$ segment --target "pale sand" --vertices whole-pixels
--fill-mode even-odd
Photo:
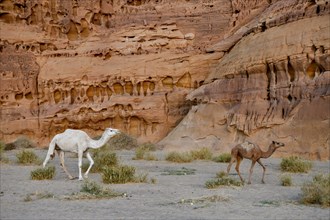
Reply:
[[[10,160],[11,164],[1,164],[0,219],[309,219],[329,219],[330,209],[317,206],[308,206],[299,204],[302,183],[310,180],[318,173],[329,173],[329,161],[322,162],[314,161],[313,169],[307,174],[291,174],[294,185],[289,187],[280,186],[281,171],[279,166],[281,159],[270,158],[262,160],[267,168],[265,180],[267,184],[261,184],[262,169],[259,165],[255,166],[251,185],[245,185],[241,187],[224,187],[216,189],[206,189],[204,183],[214,177],[217,172],[226,169],[227,163],[217,163],[210,161],[195,161],[191,163],[179,164],[164,161],[164,152],[156,152],[161,161],[132,160],[135,151],[117,151],[121,163],[136,167],[138,173],[148,173],[148,179],[153,178],[157,180],[156,184],[146,183],[113,184],[104,186],[119,192],[126,193],[126,196],[117,197],[112,199],[76,200],[70,201],[63,198],[79,191],[83,182],[76,180],[68,180],[65,174],[60,167],[58,156],[49,163],[56,166],[56,175],[54,180],[35,181],[30,179],[30,172],[39,166],[22,166],[15,163],[15,151],[10,151],[5,154]],[[167,170],[177,170],[183,167],[196,170],[194,175],[164,175]],[[70,172],[76,176],[78,175],[77,158],[72,157],[66,157],[66,163]],[[28,194],[37,194],[50,192],[55,197],[40,199],[35,198],[31,201],[24,201]],[[243,160],[241,167],[242,175],[246,180],[251,161]],[[103,185],[100,174],[90,174],[89,178]],[[213,202],[202,199],[216,195],[219,201]],[[46,150],[35,150],[43,160],[46,154]],[[233,165],[231,172],[231,177],[238,179]]]

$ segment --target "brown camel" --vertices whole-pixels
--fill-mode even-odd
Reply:
[[[262,166],[263,170],[262,183],[265,183],[264,180],[265,173],[266,169],[264,165],[261,163],[260,158],[267,158],[271,156],[275,151],[277,149],[284,146],[284,144],[279,142],[273,141],[272,142],[267,151],[263,152],[257,144],[246,142],[236,145],[231,151],[231,159],[229,164],[227,168],[227,173],[228,175],[232,165],[236,160],[236,166],[235,168],[243,184],[245,182],[244,181],[240,173],[239,168],[240,164],[243,159],[244,158],[252,160],[252,163],[250,169],[248,184],[251,184],[251,176],[253,172],[253,168],[256,162],[257,162]]]

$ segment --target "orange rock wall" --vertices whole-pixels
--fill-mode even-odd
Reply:
[[[251,1],[233,0],[76,0],[69,1],[51,0],[24,1],[20,0],[3,0],[0,4],[0,139],[11,141],[23,134],[30,137],[42,146],[47,145],[51,137],[69,127],[86,130],[92,136],[99,135],[105,127],[116,127],[143,141],[157,142],[166,149],[186,150],[202,147],[210,147],[219,151],[227,152],[238,142],[249,140],[264,146],[274,139],[284,142],[287,147],[276,154],[281,156],[295,154],[314,159],[329,159],[329,90],[330,80],[329,35],[330,1],[290,0],[255,0]]]
[[[222,151],[227,152],[237,143],[247,140],[258,143],[266,148],[273,139],[286,143],[286,147],[275,154],[279,156],[288,156],[293,154],[312,159],[330,159],[329,141],[330,91],[330,43],[329,39],[330,27],[329,4],[326,0],[322,2],[286,1],[277,1],[269,6],[245,24],[244,28],[233,28],[232,33],[208,49],[208,51],[221,51],[226,52],[216,67],[208,76],[203,85],[189,94],[186,98],[196,103],[183,121],[159,144],[171,149],[178,148],[177,144],[191,148],[206,146]]]
[[[184,100],[187,93],[200,86],[223,53],[204,53],[205,49],[213,38],[219,38],[230,20],[231,13],[229,1],[151,1],[123,0],[111,1],[101,0],[59,1],[55,0],[15,1],[1,1],[0,62],[1,86],[0,90],[1,116],[0,138],[10,142],[20,135],[27,135],[41,145],[46,145],[52,136],[68,128],[82,129],[94,136],[99,135],[105,127],[116,127],[136,137],[141,141],[159,141],[187,114],[191,102]]]

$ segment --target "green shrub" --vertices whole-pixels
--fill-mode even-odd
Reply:
[[[228,175],[227,174],[225,171],[221,171],[217,173],[216,176],[218,178],[224,178]]]
[[[304,183],[304,184],[301,189],[302,191],[302,197],[301,202],[305,204],[319,204],[323,206],[328,207],[330,206],[330,174],[324,175],[318,174],[320,175],[318,175],[314,177],[312,182]]]
[[[286,174],[284,175],[282,175],[281,178],[281,185],[284,186],[292,186],[292,177],[290,175]]]
[[[199,150],[194,150],[190,152],[191,155],[193,159],[198,160],[211,160],[212,158],[212,154],[210,150],[208,148],[204,147]]]
[[[4,155],[5,145],[5,143],[0,140],[0,161],[3,162],[6,160],[7,160]]]
[[[171,152],[167,154],[165,159],[168,161],[172,162],[181,163],[187,163],[193,161],[193,158],[190,153],[184,152],[185,153]]]
[[[280,165],[282,171],[286,172],[299,173],[307,173],[312,167],[312,163],[309,161],[302,160],[302,159],[296,156],[292,156],[288,158],[283,158]]]
[[[242,184],[242,182],[229,177],[226,175],[227,176],[223,176],[223,177],[210,180],[208,180],[205,184],[206,188],[211,189],[216,188],[222,186],[241,186]]]
[[[92,173],[96,173],[101,172],[104,167],[111,166],[117,166],[118,164],[118,159],[116,153],[112,152],[108,152],[96,151],[93,156],[94,164],[90,171]],[[82,168],[82,169],[84,172],[88,169],[89,165],[89,161],[85,163],[83,163]]]
[[[37,191],[34,193],[27,194],[23,201],[26,202],[34,201],[42,199],[55,198],[55,196],[51,193],[45,192],[41,192]]]
[[[194,169],[182,167],[181,169],[171,170],[173,169],[167,169],[160,175],[194,175],[196,171],[196,169]]]
[[[111,149],[117,150],[128,149],[126,150],[134,149],[138,147],[137,140],[134,138],[122,132],[121,132],[109,140],[106,147],[110,148]]]
[[[19,136],[14,142],[6,144],[5,149],[7,150],[20,149],[35,148],[36,146],[37,145],[28,138],[29,137],[23,136]]]
[[[109,183],[107,184],[114,183],[120,183],[135,182],[135,167],[123,165],[124,166],[108,167],[104,167],[102,170],[102,179],[104,183]]]
[[[135,156],[131,159],[136,160],[144,160],[142,159],[149,160],[157,160],[157,159],[154,155],[149,152],[155,150],[155,146],[153,144],[147,143],[146,144],[140,145],[135,151]]]
[[[35,170],[31,171],[31,179],[34,180],[46,180],[53,179],[55,175],[55,167],[53,166],[48,166],[50,167],[43,168],[39,168]]]
[[[18,158],[18,163],[26,165],[30,165],[34,164],[37,165],[41,164],[41,160],[38,157],[33,151],[29,150],[22,150],[16,154],[17,160]]]
[[[231,159],[231,154],[229,153],[222,153],[224,154],[220,154],[220,155],[215,157],[212,159],[214,162],[223,163],[229,163]]]
[[[69,196],[66,196],[65,199],[69,200],[73,200],[92,199],[98,199],[107,198],[107,199],[120,196],[124,195],[122,193],[118,193],[106,188],[101,187],[100,185],[93,181],[86,180],[83,184],[79,193],[75,193]]]
[[[81,192],[90,193],[88,194],[96,195],[100,194],[102,191],[102,187],[95,182],[93,181],[86,180],[86,182],[85,180],[80,191]]]

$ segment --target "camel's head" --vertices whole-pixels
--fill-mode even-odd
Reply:
[[[284,147],[285,145],[285,144],[280,142],[274,141],[272,141],[272,145],[276,148]]]
[[[117,129],[110,128],[106,128],[106,131],[109,136],[113,136],[120,133],[121,132]]]

